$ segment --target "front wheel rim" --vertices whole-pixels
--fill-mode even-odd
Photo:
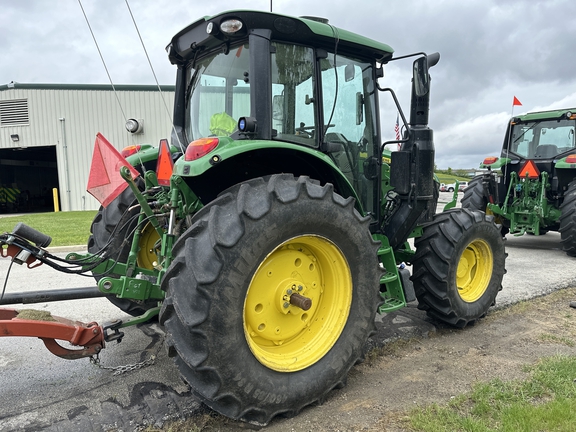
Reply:
[[[352,301],[352,280],[351,273],[347,260],[339,248],[326,238],[313,235],[304,235],[287,240],[274,249],[260,264],[249,285],[243,311],[243,320],[245,336],[252,353],[259,362],[269,368],[281,372],[292,372],[304,369],[316,363],[329,351],[339,338],[346,324]],[[311,306],[305,311],[306,306],[298,306],[291,295],[296,294],[311,301]]]
[[[493,270],[493,254],[489,245],[483,240],[478,239],[471,242],[464,250],[458,262],[456,281],[458,292],[463,301],[470,303],[474,302],[481,298],[488,288]]]

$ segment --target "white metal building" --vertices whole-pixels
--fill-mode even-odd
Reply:
[[[161,138],[170,138],[174,93],[174,86],[161,86],[135,85],[115,85],[115,93],[111,85],[22,84],[12,83],[0,86],[0,187],[19,189],[20,211],[53,211],[52,188],[58,188],[61,211],[90,210],[99,208],[99,203],[86,192],[86,188],[96,134],[100,132],[119,150],[129,145],[140,144],[158,145]],[[142,132],[133,134],[126,130],[125,124],[129,118],[141,120],[143,125]]]

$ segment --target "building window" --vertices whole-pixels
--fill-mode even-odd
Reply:
[[[0,101],[0,126],[14,126],[29,125],[29,116],[27,99],[14,99],[12,100],[4,100]]]

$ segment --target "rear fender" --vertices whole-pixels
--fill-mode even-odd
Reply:
[[[346,198],[351,197],[356,200],[356,207],[360,213],[364,214],[360,201],[348,178],[338,168],[329,156],[315,149],[299,145],[275,141],[247,140],[236,141],[229,138],[220,138],[219,144],[213,151],[193,161],[187,161],[182,157],[174,164],[174,174],[183,179],[204,204],[214,199],[219,193],[236,184],[253,178],[264,177],[280,173],[291,173],[297,176],[308,176],[322,184],[331,183],[334,187],[335,192]]]

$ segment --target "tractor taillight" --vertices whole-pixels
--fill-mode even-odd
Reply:
[[[483,164],[486,165],[490,165],[496,162],[499,158],[497,157],[488,157],[484,159]]]
[[[519,174],[520,178],[537,179],[539,178],[540,171],[538,169],[535,164],[533,160],[528,160],[524,165],[519,172]]]
[[[141,146],[139,145],[129,145],[131,146],[124,147],[121,152],[122,156],[125,158],[134,154],[136,154],[139,150],[140,152]]]
[[[185,155],[185,161],[193,161],[207,154],[217,147],[219,143],[219,139],[211,137],[212,138],[202,138],[194,141],[189,144],[186,150]]]
[[[576,154],[571,154],[566,157],[566,163],[572,164],[576,164]]]

